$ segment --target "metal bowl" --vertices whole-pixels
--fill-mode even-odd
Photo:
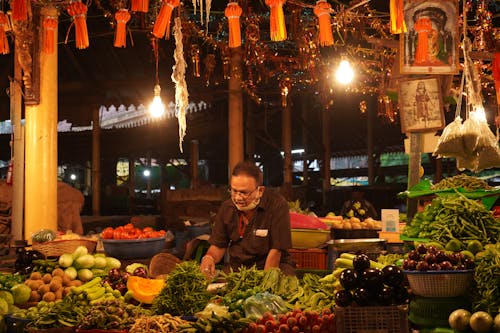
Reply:
[[[165,247],[165,237],[160,237],[156,238],[132,239],[131,240],[111,239],[102,239],[102,243],[104,248],[104,251],[107,256],[114,257],[118,259],[141,259],[150,258],[162,251]]]
[[[384,248],[386,241],[385,239],[375,238],[361,238],[357,239],[338,239],[330,240],[327,244],[337,250],[347,251],[368,250],[381,250]]]

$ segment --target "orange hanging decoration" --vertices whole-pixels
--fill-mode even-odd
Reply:
[[[28,13],[26,0],[12,0],[11,4],[12,18],[13,19],[17,21],[26,21],[28,16],[27,11]]]
[[[142,12],[147,13],[149,9],[149,0],[131,0],[131,11],[134,12]]]
[[[180,5],[180,0],[163,0],[162,6],[159,13],[157,17],[154,25],[152,34],[157,38],[161,38],[165,36],[166,39],[169,39],[170,35],[170,26],[171,16],[173,9]]]
[[[321,46],[329,46],[333,45],[333,37],[331,25],[331,16],[330,18],[331,5],[325,0],[318,0],[314,8],[314,14],[318,17],[319,27],[319,41]]]
[[[393,34],[398,34],[406,32],[406,25],[404,19],[403,0],[390,0],[390,32]]]
[[[10,54],[10,50],[8,40],[6,35],[6,31],[9,24],[8,18],[6,14],[2,11],[0,11],[0,54],[6,55],[5,54]]]
[[[73,23],[75,26],[75,41],[77,49],[84,49],[89,46],[89,42],[87,26],[86,21],[86,15],[88,9],[86,5],[79,1],[68,4],[67,10],[68,14],[73,17]],[[68,30],[68,35],[71,27]]]
[[[228,19],[229,31],[229,47],[232,48],[240,47],[242,42],[241,41],[240,18],[242,13],[242,9],[237,2],[229,2],[225,10],[225,15]]]
[[[498,106],[499,115],[498,115],[500,118],[500,52],[495,52],[494,54],[494,58],[492,64],[492,74],[494,81],[496,93],[497,103],[499,107]]]
[[[58,24],[57,18],[52,16],[48,16],[43,19],[42,25],[43,27],[43,37],[42,52],[49,54],[53,54],[55,49],[56,40],[55,35],[55,30]]]
[[[129,20],[130,20],[131,16],[127,9],[121,9],[115,13],[115,19],[117,22],[116,34],[115,35],[114,47],[126,47],[126,25]]]
[[[265,2],[270,8],[270,36],[272,41],[281,41],[286,40],[287,36],[283,8],[283,6],[286,0],[266,0]]]

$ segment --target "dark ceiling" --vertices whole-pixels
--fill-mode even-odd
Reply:
[[[316,18],[311,11],[315,1],[288,1],[285,7],[289,37],[285,42],[269,42],[269,9],[263,1],[239,0],[244,12],[242,19],[242,29],[255,21],[260,29],[260,41],[249,48],[248,43],[244,45],[244,106],[248,119],[247,130],[255,136],[255,151],[260,154],[279,151],[281,136],[281,97],[279,85],[283,78],[290,77],[294,83],[291,93],[293,149],[307,141],[308,152],[320,158],[323,150],[321,139],[321,120],[325,105],[331,105],[331,142],[333,155],[362,153],[366,151],[368,115],[360,111],[360,102],[365,101],[372,112],[377,113],[378,87],[386,83],[386,70],[392,68],[392,63],[378,64],[367,69],[362,77],[368,87],[348,93],[337,87],[322,83],[333,59],[346,50],[346,46],[359,47],[359,56],[365,48],[372,50],[365,55],[360,55],[359,63],[364,65],[391,58],[391,48],[376,48],[366,42],[366,34],[395,46],[396,39],[387,33],[380,35],[381,31],[387,30],[389,0],[357,1],[328,0],[335,12],[332,19],[337,29],[335,47],[319,48],[315,39]],[[150,32],[160,1],[151,0],[149,13],[134,13],[128,27],[130,32],[126,48],[113,48],[114,29],[113,14],[124,2],[95,0],[90,5],[87,20],[91,46],[83,50],[75,49],[74,28],[67,34],[72,20],[65,11],[61,11],[59,22],[58,70],[59,86],[59,118],[80,126],[90,124],[93,110],[101,105],[147,105],[151,99],[155,82],[155,61]],[[191,1],[185,1],[173,14],[183,19],[184,53],[188,67],[186,73],[190,101],[198,102],[202,100],[210,104],[210,109],[188,116],[186,143],[195,138],[200,141],[200,157],[222,159],[227,158],[227,82],[224,78],[224,55],[227,36],[227,21],[224,16],[225,1],[213,1],[207,36]],[[109,156],[139,155],[148,151],[165,159],[187,156],[179,153],[176,119],[168,119],[163,122],[132,129],[104,130],[102,136],[102,154]],[[403,149],[403,138],[397,116],[392,121],[385,114],[372,116],[375,150],[382,151]],[[59,160],[68,162],[90,160],[91,148],[90,132],[59,134]],[[174,88],[171,78],[174,44],[173,38],[159,40],[159,78],[163,99],[172,100]],[[0,56],[0,91],[5,92],[13,72],[12,54]],[[9,119],[9,97],[3,92],[0,96],[0,120]],[[196,47],[200,52],[200,77],[194,76],[193,53]],[[216,55],[216,66],[213,72],[207,72],[206,59],[209,54]],[[259,55],[273,57],[265,60],[263,68],[258,68]],[[304,41],[313,41],[305,52],[301,48]],[[6,159],[8,148],[3,150],[1,158]],[[257,54],[248,59],[249,51],[253,51]],[[2,138],[3,147],[9,138]],[[298,65],[298,61],[305,61],[306,65]],[[184,151],[190,151],[184,143]],[[265,77],[254,77],[259,73]]]

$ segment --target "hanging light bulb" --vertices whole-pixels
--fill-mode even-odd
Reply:
[[[340,83],[346,85],[352,82],[352,81],[354,77],[354,72],[349,62],[349,61],[345,59],[341,61],[339,66],[336,72],[336,81]]]
[[[154,88],[154,95],[153,100],[149,106],[149,110],[150,114],[154,117],[160,117],[164,114],[165,110],[165,107],[163,103],[160,95],[161,91],[161,88],[159,84],[156,84]]]

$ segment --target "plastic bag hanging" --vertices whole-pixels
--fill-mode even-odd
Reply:
[[[12,0],[11,4],[12,18],[13,20],[20,21],[26,21],[28,17],[27,12],[28,12],[27,7],[27,0]]]
[[[286,0],[266,0],[265,2],[270,8],[270,37],[272,41],[282,41],[286,40],[287,36],[286,30],[285,19],[283,10],[283,6]]]
[[[142,12],[147,13],[149,9],[149,0],[131,0],[131,11],[134,12]]]
[[[333,45],[333,37],[331,25],[331,16],[330,18],[331,5],[325,0],[318,0],[314,8],[314,14],[318,17],[319,29],[319,42],[321,46],[329,46]]]
[[[393,34],[399,34],[403,33],[407,31],[406,26],[404,19],[404,11],[403,0],[390,0],[390,32]]]
[[[129,20],[130,20],[131,16],[128,10],[126,9],[119,9],[115,14],[115,19],[117,23],[117,24],[114,43],[114,47],[126,47],[126,25]]]
[[[9,25],[8,16],[2,11],[0,11],[0,54],[8,54],[10,53],[10,49],[8,40],[6,34],[6,29],[7,31]]]
[[[228,19],[229,31],[229,47],[232,48],[240,47],[242,42],[241,41],[240,18],[242,13],[242,9],[237,2],[229,2],[226,7],[225,11],[225,15]]]
[[[79,1],[68,4],[67,11],[70,16],[72,16],[73,22],[75,26],[75,44],[78,49],[83,49],[88,48],[89,44],[88,32],[87,27],[86,21],[86,17],[88,9],[86,5]],[[71,27],[68,30],[68,35]]]
[[[169,39],[170,35],[170,26],[171,16],[173,9],[180,5],[180,0],[163,0],[161,9],[157,17],[154,25],[152,34],[158,38],[162,38],[165,36],[166,39]]]
[[[42,52],[49,54],[53,54],[55,50],[55,45],[57,44],[57,40],[55,35],[55,31],[58,25],[58,21],[56,17],[48,16],[43,19],[42,25],[43,27],[43,37]]]

